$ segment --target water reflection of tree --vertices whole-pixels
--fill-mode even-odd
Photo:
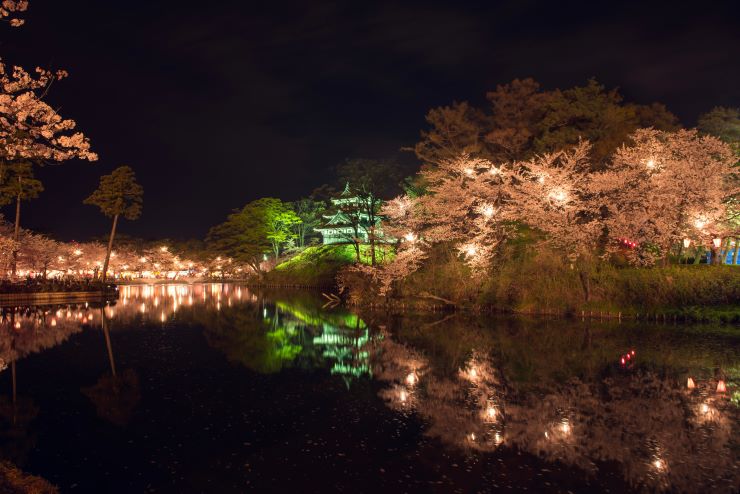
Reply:
[[[3,309],[0,319],[0,371],[10,370],[11,388],[6,395],[0,397],[0,450],[3,458],[8,459],[17,464],[24,464],[36,444],[36,435],[30,425],[39,413],[39,409],[31,398],[18,393],[18,361],[29,355],[51,348],[64,342],[73,334],[81,330],[81,321],[71,316],[66,317],[66,310],[62,317],[57,317],[56,312],[59,307],[31,307],[22,309],[10,308]]]
[[[122,426],[128,424],[141,398],[140,386],[138,376],[133,369],[126,369],[121,373],[117,372],[112,343],[109,330],[109,322],[104,310],[100,309],[101,328],[103,333],[110,369],[110,374],[102,375],[93,387],[81,388],[81,392],[89,398],[95,405],[98,416],[114,424]]]
[[[710,485],[713,492],[736,492],[740,487],[737,452],[738,409],[704,385],[691,392],[684,389],[686,368],[711,367],[732,358],[720,345],[697,353],[693,344],[693,355],[679,344],[653,341],[642,349],[653,353],[650,365],[639,365],[629,372],[618,365],[618,356],[629,348],[629,334],[611,338],[598,327],[561,328],[560,332],[517,324],[482,333],[474,321],[457,320],[419,331],[407,326],[396,333],[404,343],[387,338],[382,341],[382,350],[375,359],[377,376],[389,384],[381,393],[390,407],[404,413],[419,413],[429,425],[426,433],[454,446],[486,452],[506,445],[555,461],[560,461],[593,473],[606,464],[618,465],[627,481],[636,486],[692,492]]]
[[[194,313],[194,319],[204,327],[206,340],[210,346],[224,353],[228,360],[236,362],[260,373],[270,373],[277,372],[294,360],[301,350],[301,346],[293,342],[295,334],[285,327],[276,327],[268,320],[263,319],[259,305],[247,308],[241,307],[224,308],[216,314],[204,311]]]
[[[295,300],[288,298],[279,298],[269,304],[262,302],[230,307],[223,307],[217,311],[196,311],[191,315],[196,323],[205,327],[205,335],[209,345],[222,351],[228,358],[260,373],[273,373],[287,367],[297,367],[311,369],[329,366],[331,374],[340,374],[348,384],[351,380],[370,373],[369,359],[371,339],[369,329],[357,315],[342,310],[322,311],[313,299],[304,300],[299,297]]]

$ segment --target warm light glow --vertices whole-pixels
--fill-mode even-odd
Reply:
[[[472,244],[468,244],[464,248],[465,253],[469,256],[474,256],[477,254],[478,250],[476,246]]]
[[[476,436],[475,433],[470,433],[469,436],[468,436],[471,441],[475,441],[476,440]]]
[[[687,384],[687,388],[690,389],[694,389],[696,386],[694,380],[691,378],[693,377],[688,377]]]
[[[409,232],[404,235],[404,239],[409,242],[413,242],[416,240],[416,236],[413,232]]]
[[[419,380],[414,372],[412,372],[408,374],[406,378],[406,381],[408,385],[412,386]]]
[[[716,391],[719,393],[725,393],[726,391],[726,385],[724,380],[719,380],[717,386]]]
[[[553,200],[561,203],[566,201],[567,199],[567,194],[564,190],[560,189],[554,189],[550,192],[549,197]]]
[[[713,244],[715,248],[719,248],[721,245],[722,239],[720,238],[714,238],[713,240]]]
[[[498,167],[492,166],[489,172],[493,175],[499,175],[501,174],[501,170]]]
[[[651,170],[655,169],[656,168],[656,164],[655,160],[651,158],[652,159],[648,159],[646,163],[646,167]]]
[[[160,246],[160,251],[162,252],[166,252],[168,251],[168,247],[166,246],[162,246],[161,248]]]
[[[482,209],[482,212],[483,216],[489,219],[492,217],[495,211],[493,206],[489,205],[485,205]]]
[[[406,402],[407,398],[407,394],[405,390],[401,390],[399,394],[399,398],[401,402]]]
[[[474,379],[478,377],[478,375],[477,371],[475,367],[471,367],[469,371],[469,373],[470,377]]]
[[[54,327],[57,325],[57,322],[55,318],[52,318],[51,322],[51,326]]]
[[[705,414],[709,413],[710,409],[708,405],[706,403],[702,403],[700,407],[701,413]]]
[[[561,428],[561,431],[565,434],[569,434],[571,430],[571,428],[568,422],[567,421],[563,421],[560,428]]]
[[[17,321],[15,324],[15,328],[18,329],[22,328],[21,327],[21,325],[20,321]]]
[[[683,244],[684,248],[689,248],[691,241],[689,238],[685,238],[684,240],[683,238]]]
[[[471,168],[465,168],[464,171],[465,174],[469,176],[472,176],[474,172],[475,171]]]
[[[496,416],[496,409],[492,406],[489,405],[486,410],[486,416],[490,419],[494,419]]]
[[[138,260],[141,260],[139,261],[143,263],[147,262],[147,258],[146,257],[142,257]]]
[[[74,249],[74,253],[77,257],[78,256],[82,255],[83,252],[80,249],[76,249],[75,251]]]
[[[707,222],[705,218],[701,217],[699,218],[698,218],[694,221],[694,225],[696,228],[701,230],[702,229],[706,226]]]
[[[665,469],[665,463],[663,460],[659,459],[655,459],[653,462],[653,466],[658,470],[661,471]]]

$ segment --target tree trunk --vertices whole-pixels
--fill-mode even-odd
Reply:
[[[720,249],[714,245],[713,241],[710,248],[711,254],[711,265],[720,265],[721,263],[721,258]]]
[[[16,199],[16,214],[15,221],[14,240],[16,243],[12,255],[12,261],[11,274],[12,278],[16,278],[16,272],[18,252],[18,248],[20,224],[20,219],[21,197],[20,192]],[[20,176],[19,179],[20,182]]]
[[[376,261],[375,242],[376,244],[375,235],[375,227],[371,226],[369,234],[370,234],[370,239],[369,237],[370,242],[371,256],[371,265],[374,266],[376,265]]]
[[[584,296],[585,302],[590,302],[590,280],[586,271],[579,271],[579,276],[582,286],[584,292]]]
[[[101,279],[102,283],[104,284],[106,280],[107,272],[108,267],[111,254],[119,215],[117,213],[114,217],[107,250],[102,272]]]
[[[104,309],[101,308],[101,313],[102,327],[104,334],[109,360],[111,370],[113,377],[116,377],[116,370],[112,346],[108,329],[105,316]]]
[[[359,238],[355,238],[354,241],[354,246],[356,254],[356,262],[359,263],[361,262],[360,255],[360,243]]]

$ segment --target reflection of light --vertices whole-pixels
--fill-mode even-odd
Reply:
[[[166,317],[164,311],[162,311],[161,314],[160,318],[161,322],[165,322]]]
[[[492,406],[488,406],[486,410],[486,416],[491,419],[495,418],[496,414],[496,409]]]
[[[414,372],[411,372],[411,373],[407,375],[406,380],[407,383],[411,386],[413,386],[417,381],[417,377]]]
[[[690,389],[694,389],[695,387],[695,383],[692,377],[688,377],[687,384],[687,388]]]
[[[494,440],[496,444],[500,444],[502,442],[502,438],[500,434],[497,432],[496,434],[495,432]]]
[[[20,321],[17,321],[15,324],[15,328],[18,329],[22,328],[21,327],[21,325]]]
[[[52,318],[51,322],[51,326],[53,327],[57,325],[57,323],[56,318]]]
[[[407,398],[407,394],[405,390],[401,390],[399,394],[399,398],[401,402],[406,402]]]
[[[140,309],[141,313],[145,313],[146,311],[146,307],[144,303],[142,303],[140,307]]]
[[[82,255],[82,251],[80,249],[76,249],[75,251],[74,249],[74,253],[77,257],[78,256]]]
[[[571,428],[568,422],[567,421],[563,421],[563,422],[561,425],[561,431],[565,434],[569,434],[571,429]]]
[[[477,371],[475,367],[471,367],[471,368],[469,371],[470,377],[474,379],[478,377]]]
[[[657,470],[661,471],[665,469],[665,462],[661,459],[657,458],[652,463],[656,470]]]
[[[475,433],[470,433],[469,436],[468,436],[471,441],[475,441],[476,440],[476,436]]]

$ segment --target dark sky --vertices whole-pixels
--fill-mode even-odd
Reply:
[[[3,26],[0,52],[6,62],[67,69],[71,77],[55,85],[48,99],[67,117],[76,120],[102,158],[95,164],[70,162],[40,171],[47,190],[25,209],[24,225],[66,239],[83,239],[106,232],[109,225],[94,208],[80,203],[96,187],[99,176],[124,163],[134,167],[145,190],[144,214],[137,222],[123,222],[121,232],[142,237],[203,237],[210,226],[222,220],[229,211],[259,197],[273,196],[292,201],[333,178],[331,168],[347,157],[413,157],[398,150],[415,142],[428,109],[456,100],[483,101],[485,92],[514,78],[534,77],[548,89],[582,84],[592,75],[609,87],[620,87],[627,100],[642,103],[662,101],[689,127],[699,114],[717,105],[740,107],[740,2],[595,2],[534,1],[482,2],[308,2],[188,1],[32,0],[26,26],[13,30]]]

